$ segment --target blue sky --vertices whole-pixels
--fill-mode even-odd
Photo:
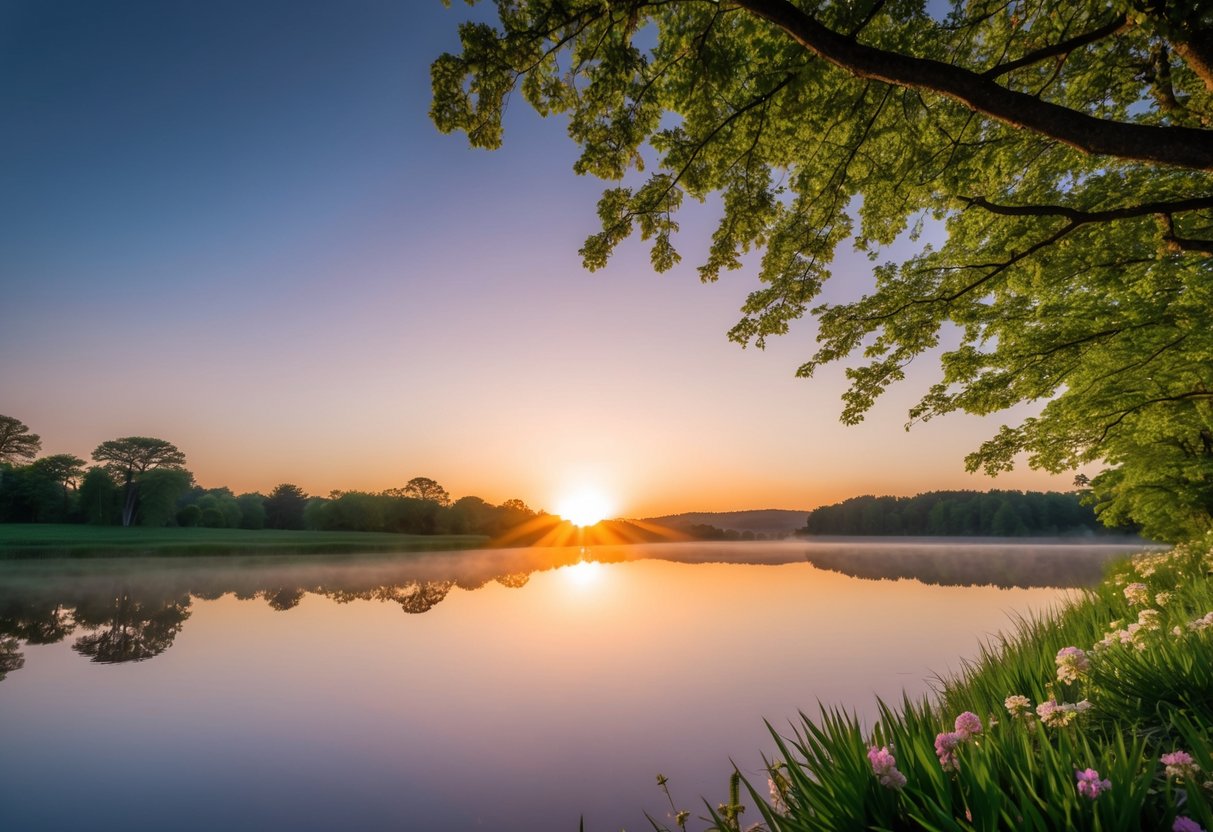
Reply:
[[[311,491],[394,487],[416,475],[438,478],[453,494],[552,505],[569,489],[587,485],[608,492],[622,515],[764,507],[804,508],[859,493],[908,493],[940,487],[1067,487],[1069,480],[1022,471],[995,481],[963,474],[961,458],[998,425],[961,415],[903,433],[906,408],[934,375],[926,362],[857,429],[837,424],[843,370],[831,367],[809,383],[792,376],[813,346],[809,321],[763,351],[742,350],[724,338],[755,278],[753,268],[701,286],[694,272],[711,230],[715,206],[689,206],[682,219],[683,266],[656,276],[640,243],[628,242],[605,271],[583,271],[576,250],[596,225],[594,206],[603,183],[571,173],[577,151],[558,119],[539,120],[517,96],[507,116],[505,147],[492,153],[470,150],[463,136],[441,136],[428,120],[430,62],[456,46],[458,21],[490,9],[424,2],[0,2],[0,412],[21,419],[44,438],[44,451],[88,455],[101,440],[151,434],[177,443],[201,485],[264,490],[290,480]],[[868,281],[870,263],[846,253],[836,268],[845,292]]]

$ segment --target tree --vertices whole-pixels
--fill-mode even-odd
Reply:
[[[290,483],[282,483],[274,488],[264,502],[265,526],[274,529],[304,529],[304,510],[308,502],[307,494],[299,487]]]
[[[120,492],[111,474],[105,467],[95,466],[89,468],[82,478],[79,490],[79,507],[86,523],[97,525],[111,525],[121,520]]]
[[[241,512],[238,528],[256,530],[264,528],[266,524],[265,496],[254,492],[239,495],[236,500]]]
[[[424,477],[415,477],[407,482],[403,489],[392,489],[387,492],[393,496],[404,496],[434,502],[441,506],[446,506],[450,504],[450,497],[448,493],[439,483],[432,479]]]
[[[36,434],[30,433],[28,427],[20,421],[12,417],[0,415],[0,463],[16,463],[33,459],[41,447],[41,438]]]
[[[42,476],[55,483],[62,489],[62,495],[61,514],[65,520],[69,512],[70,490],[74,489],[78,480],[85,474],[85,460],[71,454],[55,454],[38,459],[30,466]]]
[[[186,456],[173,444],[161,439],[146,437],[126,437],[101,443],[92,454],[93,460],[102,464],[121,482],[124,494],[122,513],[122,526],[131,526],[136,512],[140,480],[146,472],[158,468],[183,470]]]
[[[1213,327],[1208,326],[1213,279],[1213,11],[1198,0],[1116,0],[1110,3],[959,1],[940,19],[910,0],[805,3],[771,0],[707,3],[688,0],[537,0],[523,4],[497,2],[500,26],[463,23],[461,54],[440,56],[432,67],[434,122],[443,131],[463,130],[474,147],[499,146],[505,100],[516,87],[542,115],[563,114],[582,152],[574,170],[626,183],[606,190],[597,208],[602,225],[580,251],[588,269],[602,268],[617,245],[638,230],[658,271],[681,259],[673,243],[681,201],[719,195],[723,213],[698,273],[707,282],[743,265],[742,254],[761,248],[758,282],[729,338],[759,348],[809,313],[816,322],[817,351],[796,372],[806,378],[829,362],[848,362],[842,421],[855,424],[916,357],[939,355],[940,374],[909,413],[908,425],[956,411],[990,415],[1024,402],[1042,403],[1039,414],[1005,426],[965,459],[969,470],[1006,471],[1026,452],[1030,465],[1059,473],[1101,459],[1111,467],[1092,481],[1092,494],[1104,516],[1150,523],[1159,511],[1154,494],[1167,501],[1169,537],[1213,527]],[[837,247],[848,241],[879,263],[904,237],[919,243],[918,254],[875,266],[868,293],[852,301],[836,290],[823,297]]]
[[[175,519],[179,501],[188,491],[193,480],[192,474],[184,469],[172,468],[156,468],[144,472],[139,479],[138,521],[141,526],[160,527],[166,526]]]

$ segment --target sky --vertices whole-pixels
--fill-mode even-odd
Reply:
[[[742,349],[725,338],[756,278],[756,263],[705,286],[696,277],[717,213],[711,202],[683,209],[679,267],[658,276],[640,240],[627,241],[603,271],[584,271],[576,250],[597,227],[595,204],[605,183],[572,173],[578,151],[559,119],[540,119],[517,95],[507,113],[504,147],[492,152],[470,149],[463,135],[440,135],[428,118],[430,62],[457,47],[457,23],[490,9],[380,0],[165,3],[158,0],[0,0],[0,413],[18,418],[43,438],[43,452],[88,456],[102,440],[153,435],[177,444],[200,486],[263,491],[291,481],[312,494],[399,487],[416,475],[437,479],[452,495],[551,507],[576,490],[596,490],[623,516],[762,508],[806,509],[860,494],[909,494],[943,488],[1069,489],[1072,478],[1019,469],[994,479],[964,472],[963,457],[1004,423],[1032,413],[1030,405],[989,420],[957,414],[903,431],[907,410],[937,376],[937,366],[925,359],[854,428],[839,423],[844,368],[831,365],[809,381],[793,375],[813,351],[815,326],[807,319],[763,350]],[[846,249],[835,263],[834,293],[854,294],[870,283],[872,263]]]

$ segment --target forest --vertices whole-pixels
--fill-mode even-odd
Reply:
[[[909,497],[877,496],[859,496],[812,510],[803,533],[811,535],[904,535],[1017,537],[1021,536],[1088,535],[1098,533],[1135,533],[1133,528],[1107,529],[1099,522],[1093,509],[1083,503],[1080,493],[1000,491],[933,491]]]
[[[333,490],[326,496],[311,496],[294,483],[280,483],[267,494],[255,492],[237,494],[227,487],[205,488],[196,483],[183,453],[169,441],[150,437],[125,437],[103,442],[92,452],[93,466],[73,454],[56,454],[38,457],[42,439],[14,417],[0,416],[0,523],[75,523],[108,526],[186,527],[385,532],[416,534],[480,534],[494,537],[533,518],[538,514],[517,498],[495,505],[473,495],[453,500],[445,488],[429,477],[413,477],[402,486],[378,492]]]

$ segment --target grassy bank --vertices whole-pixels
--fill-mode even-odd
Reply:
[[[1144,555],[1117,565],[1102,584],[1053,616],[1021,620],[1016,632],[988,648],[956,678],[942,681],[938,697],[881,708],[881,719],[868,730],[845,711],[826,709],[812,719],[806,716],[792,736],[775,736],[782,759],[771,762],[770,783],[749,783],[738,776],[728,800],[706,814],[710,828],[790,830],[1099,830],[1110,832],[1213,830],[1213,555],[1208,544],[1182,546],[1169,553]],[[688,829],[688,815],[674,812],[665,823]]]
[[[330,532],[193,528],[160,528],[33,524],[0,524],[0,559],[109,557],[262,555],[267,554],[332,554],[423,551],[475,548],[484,544],[488,538],[471,535],[412,535],[362,532]]]

